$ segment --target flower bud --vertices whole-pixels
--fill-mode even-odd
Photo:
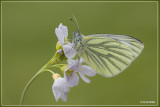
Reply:
[[[59,41],[58,41],[56,45],[56,50],[58,50],[62,49],[62,47]]]
[[[61,67],[60,68],[62,72],[63,74],[65,70],[68,66],[66,65]]]
[[[61,49],[60,48],[57,52],[60,54],[63,54],[63,50]]]
[[[62,77],[57,73],[52,75],[53,79],[54,80],[59,79],[57,78]]]

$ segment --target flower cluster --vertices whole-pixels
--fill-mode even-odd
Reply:
[[[67,66],[65,65],[61,67],[61,69],[64,74],[65,75],[61,76],[58,74],[53,74],[54,84],[53,82],[52,90],[56,100],[57,102],[60,99],[64,100],[62,101],[67,101],[67,95],[70,90],[70,86],[71,87],[78,85],[79,81],[79,78],[78,73],[82,79],[87,83],[90,83],[90,80],[85,76],[87,76],[91,77],[96,75],[96,72],[90,67],[86,65],[83,65],[84,61],[82,58],[74,60],[73,58],[74,58],[76,54],[76,50],[73,48],[73,44],[71,43],[67,40],[68,34],[68,30],[66,26],[65,26],[61,23],[58,28],[55,29],[55,33],[56,33],[58,40],[58,44],[57,42],[56,49],[57,49],[59,54],[64,55],[67,59]]]

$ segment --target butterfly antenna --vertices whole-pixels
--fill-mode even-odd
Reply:
[[[77,27],[78,31],[79,29],[79,25],[77,20],[74,14],[72,15],[75,20]]]
[[[73,21],[76,26],[78,31],[79,31],[79,25],[77,20],[74,14],[72,15],[74,19],[74,21],[72,18],[68,18],[72,21]]]

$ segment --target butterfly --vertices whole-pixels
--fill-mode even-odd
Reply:
[[[82,35],[79,31],[79,26],[77,21],[75,17],[73,16],[75,20],[75,24],[77,25],[77,30],[74,31],[73,36],[73,46],[74,48],[77,52],[78,56],[83,58],[88,65],[92,68],[99,74],[106,77],[112,77],[118,74],[123,71],[139,56],[142,51],[144,47],[144,44],[139,40],[138,39],[131,36],[124,35],[108,34],[96,34],[85,36]]]

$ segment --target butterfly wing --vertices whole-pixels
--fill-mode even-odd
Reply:
[[[78,49],[81,50],[82,50],[80,55],[83,57],[83,58],[88,64],[90,66],[101,75],[107,77],[111,77],[118,74],[128,67],[135,58],[140,54],[144,47],[143,43],[139,40],[133,37],[122,35],[103,34],[96,34],[94,35],[84,36],[80,46],[82,47]]]

